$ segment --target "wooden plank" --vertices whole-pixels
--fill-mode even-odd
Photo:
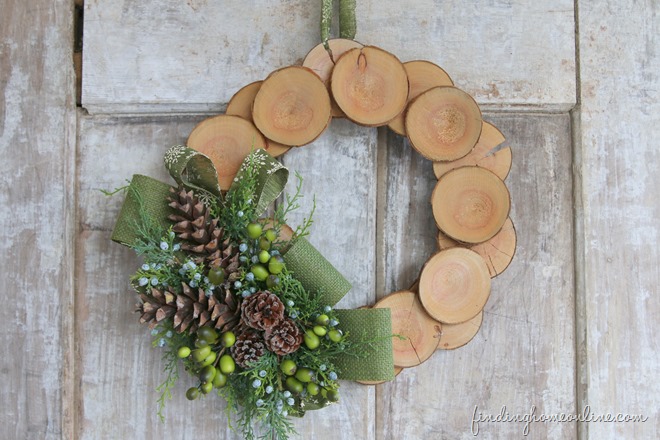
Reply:
[[[571,150],[570,120],[567,115],[488,115],[484,118],[502,130],[513,148],[513,167],[507,181],[512,197],[512,216],[518,235],[518,246],[515,259],[505,272],[493,280],[492,293],[484,311],[483,325],[475,338],[467,345],[454,351],[439,351],[427,362],[415,368],[404,370],[394,382],[379,386],[377,394],[377,439],[420,438],[473,438],[471,422],[476,408],[477,415],[500,414],[504,405],[509,414],[527,414],[534,405],[538,414],[571,413],[575,412],[573,266]],[[387,160],[383,161],[386,187],[380,275],[384,281],[382,292],[387,293],[407,287],[413,282],[426,259],[436,251],[436,230],[429,200],[436,181],[431,164],[416,153],[398,136],[390,135]],[[529,438],[575,438],[575,424],[534,423],[530,427]],[[480,435],[486,438],[517,438],[523,435],[523,423],[484,423],[478,423]]]
[[[309,213],[316,196],[316,208],[310,241],[352,284],[352,289],[336,307],[341,308],[354,308],[374,303],[376,284],[374,267],[375,253],[376,199],[377,184],[376,179],[376,130],[358,126],[345,120],[334,120],[329,128],[319,139],[309,146],[292,149],[283,156],[283,161],[292,173],[297,170],[303,177],[303,191],[305,195],[300,209],[290,216],[292,225],[299,224]],[[319,411],[310,412],[296,424],[302,438],[327,439],[336,439],[339,426],[342,438],[374,439],[374,390],[359,385],[353,382],[342,382],[340,391],[342,396],[340,404]],[[296,181],[292,176],[289,183],[289,193]]]
[[[274,69],[301,62],[307,52],[319,42],[320,1],[288,0],[252,2],[250,9],[237,2],[211,2],[199,0],[155,2],[96,0],[85,2],[85,16],[83,106],[92,113],[151,113],[220,111],[236,91],[250,82],[263,79]],[[404,60],[427,59],[444,67],[459,86],[475,96],[482,105],[520,109],[568,110],[575,104],[574,17],[573,1],[535,2],[524,0],[480,2],[417,0],[366,0],[358,2],[358,42],[380,46]]]
[[[590,423],[585,426],[584,438],[660,438],[660,409],[658,405],[660,368],[657,332],[660,310],[657,297],[660,292],[660,253],[657,245],[660,241],[660,206],[657,193],[660,186],[660,157],[657,146],[657,128],[660,121],[660,66],[658,29],[660,25],[660,4],[652,0],[639,2],[610,0],[602,2],[579,2],[581,109],[581,166],[584,239],[580,244],[583,252],[582,314],[587,323],[581,335],[583,339],[583,405],[588,405],[594,414],[619,413],[649,417],[645,423]]]
[[[4,168],[0,182],[0,200],[3,210],[0,220],[3,236],[0,259],[3,275],[0,282],[3,304],[0,313],[2,347],[5,354],[0,361],[0,379],[3,385],[0,391],[0,439],[51,439],[70,438],[73,431],[73,354],[72,327],[73,241],[75,202],[74,164],[75,142],[75,91],[72,61],[72,15],[65,12],[73,7],[69,1],[43,1],[28,2],[4,2],[0,19],[0,136]]]

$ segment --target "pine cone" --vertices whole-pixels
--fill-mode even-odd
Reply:
[[[227,331],[233,329],[239,321],[239,314],[240,310],[237,302],[234,296],[229,290],[225,289],[223,300],[218,299],[213,293],[207,296],[207,292],[200,288],[196,293],[186,284],[182,282],[182,293],[176,296],[176,302],[177,310],[173,321],[174,327],[179,333],[188,330],[193,333],[199,328],[207,324],[212,326],[221,331]]]
[[[288,318],[286,318],[266,331],[264,335],[265,342],[268,349],[278,355],[282,356],[293,353],[299,348],[303,341],[303,337],[300,330],[294,321]]]
[[[175,222],[173,230],[181,240],[186,240],[180,245],[183,250],[200,255],[195,259],[195,263],[204,263],[209,267],[222,267],[225,271],[225,287],[239,278],[239,252],[231,245],[229,237],[225,237],[223,228],[218,226],[218,219],[212,219],[209,209],[193,193],[182,188],[178,190],[170,188],[169,204],[178,214],[169,215],[169,219]]]
[[[259,334],[259,333],[249,330],[247,330],[237,337],[235,344],[230,349],[232,355],[237,365],[243,368],[247,367],[249,363],[258,361],[265,352],[266,348],[265,342]]]
[[[268,330],[275,325],[284,319],[284,305],[280,299],[274,294],[268,291],[260,291],[244,299],[241,305],[242,319],[244,323],[253,328],[259,330]]]
[[[140,294],[141,302],[136,305],[136,312],[141,312],[140,323],[144,324],[148,324],[150,328],[154,328],[161,321],[172,316],[176,313],[176,293],[170,289],[162,292],[152,287],[150,295],[143,293]]]

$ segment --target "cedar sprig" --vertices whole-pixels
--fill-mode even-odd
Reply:
[[[286,193],[285,200],[286,203],[280,203],[277,207],[273,215],[275,223],[275,229],[278,234],[283,224],[285,226],[289,214],[301,207],[300,202],[303,197],[302,191],[303,177],[297,172],[295,172],[296,181],[295,192],[291,195]],[[312,208],[308,216],[304,218],[302,223],[298,225],[291,240],[301,237],[304,237],[310,234],[310,230],[313,223],[313,217],[316,207],[316,200],[313,196]],[[278,245],[283,243],[277,243]]]
[[[246,159],[238,173],[233,184],[225,196],[224,204],[213,207],[211,211],[212,215],[219,219],[221,225],[225,228],[225,232],[236,242],[243,242],[247,237],[246,233],[247,225],[257,220],[259,213],[256,212],[256,207],[253,198],[257,188],[258,167],[254,155],[249,155]]]

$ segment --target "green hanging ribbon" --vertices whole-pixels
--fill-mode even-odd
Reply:
[[[338,356],[337,365],[341,372],[340,377],[349,380],[393,380],[393,367],[390,314],[388,309],[369,309],[365,310],[337,310],[343,330],[357,336],[356,341],[368,339],[370,343],[362,350],[363,356],[354,357],[346,355]],[[111,237],[113,241],[132,247],[139,238],[137,231],[138,223],[146,220],[167,227],[172,224],[168,217],[172,212],[167,200],[172,186],[147,176],[134,174]],[[323,304],[334,306],[351,288],[350,284],[305,238],[295,238],[282,255],[288,268],[307,290],[322,295]],[[165,155],[165,164],[172,177],[178,184],[196,192],[201,197],[216,197],[221,200],[222,194],[217,182],[217,173],[209,158],[185,146],[174,146]],[[240,168],[236,182],[245,173],[249,166],[256,166],[256,179],[257,183],[253,200],[260,215],[282,193],[288,179],[289,171],[263,150],[257,148],[246,158]]]
[[[333,0],[322,0],[321,16],[320,27],[321,40],[326,50],[329,51],[328,40],[330,37],[332,21],[333,9]]]
[[[356,0],[339,0],[339,24],[340,38],[351,39],[351,40],[355,38],[356,30]]]

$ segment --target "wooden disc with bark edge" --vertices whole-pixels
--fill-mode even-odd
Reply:
[[[503,181],[489,170],[474,166],[466,166],[451,171],[445,174],[439,179],[433,192],[431,201],[433,213],[438,228],[451,238],[461,242],[470,243],[480,243],[490,239],[501,229],[509,214],[510,208],[510,196],[507,188]]]
[[[482,127],[482,131],[477,143],[470,153],[462,158],[453,161],[445,162],[433,162],[433,168],[437,179],[449,171],[464,166],[478,166],[488,169],[496,174],[500,179],[505,180],[510,170],[512,163],[512,155],[510,147],[506,147],[491,154],[491,151],[503,143],[505,139],[501,132],[493,125],[484,121]]]
[[[422,60],[416,60],[403,63],[405,69],[408,77],[409,85],[409,94],[407,102],[409,103],[422,93],[432,88],[439,86],[453,86],[454,84],[452,80],[449,76],[442,68],[431,62]],[[398,134],[405,136],[405,116],[406,108],[401,113],[388,123],[389,128]]]
[[[482,129],[482,119],[481,112],[477,104],[471,96],[458,88],[449,86],[442,86],[433,88],[421,94],[409,104],[405,117],[405,129],[412,146],[423,156],[434,161],[448,161],[458,159],[468,154],[477,143]]]
[[[229,189],[243,161],[253,149],[265,149],[266,143],[262,135],[252,123],[238,116],[220,115],[202,121],[192,130],[187,141],[187,146],[208,156],[211,160],[217,171],[220,188],[225,191]]]
[[[331,113],[333,117],[338,117],[342,118],[346,116],[339,107],[332,96],[330,88],[330,79],[336,60],[347,51],[354,48],[362,48],[362,44],[353,40],[338,38],[328,40],[328,45],[331,52],[328,52],[322,43],[314,47],[306,56],[302,65],[310,69],[319,76],[326,86],[331,96]]]
[[[239,116],[253,123],[252,112],[252,108],[255,97],[260,88],[263,81],[256,81],[245,86],[233,95],[229,102],[225,113],[229,115]],[[280,144],[269,139],[266,139],[266,150],[272,157],[278,157],[287,152],[291,147]]]
[[[363,385],[378,385],[386,382],[389,382],[384,380],[378,381],[366,381],[356,380],[355,382],[359,383]],[[395,378],[402,372],[404,368],[400,367],[394,367],[394,374]]]
[[[408,94],[408,81],[406,72],[400,61],[392,54],[374,46],[366,46],[349,50],[337,60],[331,76],[331,89],[333,97],[348,119],[365,126],[379,126],[384,125],[394,118],[405,108]]]
[[[493,237],[485,242],[473,245],[467,245],[468,248],[476,252],[484,258],[492,279],[508,268],[515,254],[517,239],[515,228],[510,216],[504,224],[501,230]],[[438,245],[440,250],[448,249],[459,246],[464,247],[467,246],[448,237],[439,230],[438,237]]]
[[[327,127],[331,119],[330,112],[330,99],[327,89],[319,77],[310,70],[301,66],[290,66],[272,72],[264,81],[255,98],[252,110],[252,116],[255,124],[265,137],[284,145],[301,146],[309,143],[316,139]]]
[[[483,319],[483,311],[482,311],[473,318],[463,323],[455,324],[444,324],[442,328],[442,333],[440,337],[440,342],[438,346],[438,350],[452,350],[464,346],[474,338],[480,329]]]
[[[399,367],[412,367],[420,364],[429,358],[437,348],[442,325],[430,317],[421,304],[418,295],[409,291],[398,291],[387,296],[378,301],[373,308],[391,308],[392,334],[404,336],[406,339],[393,338],[393,346],[394,366]]]
[[[491,280],[488,270],[482,257],[474,251],[462,248],[452,248],[437,253],[427,261],[422,271],[419,286],[419,297],[424,308],[432,318],[444,324],[458,324],[469,320],[476,316],[484,307],[490,294]]]

